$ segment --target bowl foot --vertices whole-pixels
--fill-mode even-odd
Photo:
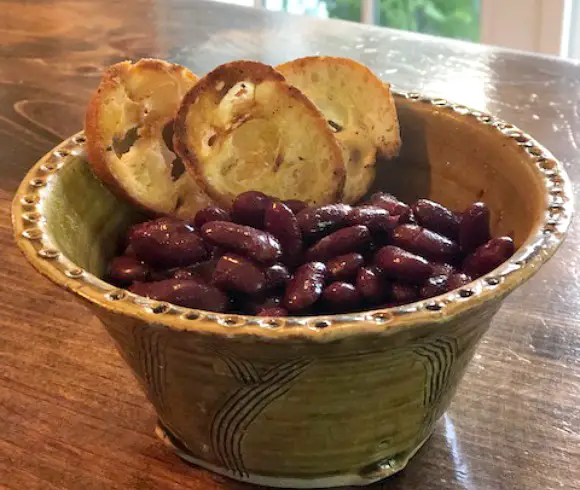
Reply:
[[[254,474],[241,475],[225,468],[209,463],[193,456],[188,449],[159,421],[155,433],[160,440],[186,462],[208,470],[220,475],[239,481],[270,487],[303,489],[343,487],[348,486],[362,486],[371,484],[386,478],[404,469],[408,462],[426,441],[428,437],[423,440],[413,449],[382,460],[367,466],[358,473],[353,473],[321,477],[306,478],[295,478],[284,476],[279,477]]]

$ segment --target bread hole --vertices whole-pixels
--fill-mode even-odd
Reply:
[[[162,136],[165,143],[165,144],[170,151],[174,153],[173,141],[174,131],[174,120],[170,120],[164,127],[162,131]]]
[[[276,172],[279,170],[284,160],[284,155],[281,153],[279,153],[276,157],[274,164],[274,166],[273,171]]]
[[[122,138],[120,138],[117,136],[113,136],[112,147],[116,154],[119,159],[122,155],[128,152],[135,143],[140,135],[138,133],[139,125],[128,130]]]
[[[210,147],[212,147],[214,144],[216,140],[217,136],[215,133],[208,138],[207,145]]]
[[[332,120],[328,120],[328,124],[335,133],[339,133],[340,132],[344,129],[341,125],[336,122]]]
[[[185,170],[185,167],[183,161],[178,157],[177,157],[172,161],[171,174],[174,181],[175,181],[184,174]]]

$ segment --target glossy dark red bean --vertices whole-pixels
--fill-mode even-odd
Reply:
[[[399,218],[399,223],[402,224],[416,224],[416,219],[414,214],[411,208],[409,207],[401,213],[398,218]]]
[[[459,232],[459,221],[456,215],[450,210],[438,203],[425,199],[419,199],[412,207],[413,212],[418,224],[428,229],[453,240],[457,240]]]
[[[375,232],[379,231],[385,232],[391,230],[397,226],[399,222],[399,216],[391,216],[389,212],[380,207],[371,205],[364,205],[352,209],[346,218],[346,222],[350,225],[363,225],[368,227],[371,232]]]
[[[416,287],[405,283],[393,283],[391,286],[391,294],[392,302],[396,305],[401,305],[411,303],[419,299],[418,292]]]
[[[309,207],[304,209],[298,213],[297,218],[299,226],[304,236],[316,238],[322,236],[339,228],[345,225],[347,216],[353,207],[345,204],[333,204],[316,207]]]
[[[135,252],[132,246],[133,245],[128,245],[123,253],[123,256],[136,258]]]
[[[351,279],[355,277],[358,271],[364,264],[364,259],[361,254],[355,252],[338,256],[330,260],[326,263],[327,271],[327,279],[330,281],[342,281]]]
[[[264,288],[266,280],[264,272],[250,260],[235,254],[229,253],[221,257],[218,261],[214,270],[212,278],[213,284],[224,290],[235,291],[247,294],[255,294],[259,292]]]
[[[432,275],[432,266],[426,259],[401,248],[389,245],[380,249],[376,256],[376,264],[386,277],[396,280],[414,284],[421,284]]]
[[[184,280],[193,279],[194,275],[191,270],[187,269],[176,269],[171,275],[171,277],[175,279]]]
[[[410,224],[399,225],[393,232],[392,237],[393,244],[399,247],[432,260],[446,262],[455,260],[459,252],[459,248],[457,243],[444,236],[422,227]]]
[[[235,296],[235,300],[238,306],[240,313],[245,314],[257,314],[261,309],[277,307],[281,306],[282,300],[281,296],[277,295],[271,295],[271,293],[265,289],[262,292],[256,295],[248,295],[238,294]]]
[[[275,264],[264,269],[265,279],[265,285],[266,289],[272,289],[280,287],[285,286],[290,279],[291,275],[287,267],[281,264]]]
[[[288,310],[282,307],[265,307],[267,308],[262,308],[257,312],[257,316],[266,317],[284,317],[288,316]]]
[[[266,206],[264,217],[264,229],[278,239],[282,247],[284,253],[283,260],[290,264],[295,264],[303,248],[302,234],[296,217],[290,208],[282,202],[277,201],[273,201]]]
[[[452,265],[445,263],[433,263],[432,266],[432,276],[445,276],[447,277],[453,273],[457,271],[456,270]]]
[[[154,300],[163,301],[180,306],[191,308],[197,308],[217,312],[225,312],[230,304],[227,295],[214,286],[195,280],[166,279],[161,281],[145,283],[137,283],[131,286],[129,290],[134,293]]]
[[[490,213],[487,205],[481,202],[476,202],[463,212],[460,224],[459,233],[459,242],[461,249],[464,253],[471,253],[478,247],[484,244],[491,238],[490,231]]]
[[[158,270],[152,269],[149,277],[147,282],[152,282],[159,281],[171,278],[175,269],[163,270]]]
[[[306,309],[315,303],[319,298],[322,293],[325,281],[326,271],[326,266],[320,262],[309,262],[299,267],[287,287],[283,301],[283,305],[289,312],[294,312]]]
[[[238,195],[232,205],[231,216],[234,222],[250,226],[261,229],[264,223],[264,215],[266,208],[273,199],[260,191],[248,191]]]
[[[456,272],[450,275],[447,280],[448,288],[449,291],[463,287],[472,282],[471,277],[464,273]]]
[[[166,268],[186,266],[208,259],[210,250],[198,233],[192,227],[181,221],[170,218],[160,218],[136,225],[130,230],[130,244],[138,259],[156,268]]]
[[[217,206],[209,206],[202,209],[197,212],[194,219],[194,224],[197,229],[199,229],[206,223],[212,221],[231,221],[231,217],[229,212],[222,208]]]
[[[379,269],[375,267],[363,267],[358,271],[355,283],[355,287],[362,297],[374,304],[377,304],[385,300],[389,294],[388,284],[383,278]]]
[[[261,263],[273,263],[282,256],[282,249],[278,240],[269,233],[257,229],[252,227],[229,222],[217,221],[205,223],[201,229],[202,236],[211,243],[238,253],[243,256]]]
[[[126,256],[121,256],[113,259],[109,264],[107,276],[109,281],[116,285],[123,287],[128,286],[134,282],[144,282],[148,280],[150,275],[150,268],[134,257]]]
[[[371,242],[371,236],[369,230],[366,226],[356,225],[336,231],[325,237],[320,240],[309,249],[306,254],[307,261],[325,261],[337,256],[356,251],[362,248]]]
[[[490,272],[496,268],[511,257],[515,251],[514,242],[510,237],[505,236],[490,239],[487,243],[479,247],[463,261],[463,271],[473,278],[477,278]]]
[[[287,200],[283,201],[284,204],[290,208],[296,216],[299,212],[308,207],[307,203],[303,201],[294,199],[290,199],[292,200]]]
[[[392,195],[387,193],[381,192],[377,192],[371,196],[370,201],[372,205],[378,206],[388,211],[392,215],[402,215],[406,213],[410,210],[410,206],[409,206]]]
[[[419,292],[419,296],[423,299],[434,297],[445,293],[449,290],[448,285],[448,276],[442,275],[434,275],[427,279],[427,281],[420,287]]]
[[[343,311],[352,310],[361,304],[362,297],[354,285],[346,282],[337,281],[331,283],[323,290],[322,297],[325,302],[335,311]]]
[[[217,257],[185,268],[173,270],[171,276],[176,279],[196,279],[204,282],[211,283],[215,267],[219,258]]]

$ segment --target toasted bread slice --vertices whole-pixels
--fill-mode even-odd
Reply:
[[[316,56],[298,59],[275,67],[287,80],[310,98],[324,115],[330,126],[334,129],[336,138],[341,142],[347,169],[347,176],[344,194],[344,201],[350,203],[358,201],[367,191],[375,177],[375,162],[377,157],[388,159],[397,155],[401,144],[398,119],[394,102],[388,85],[379,80],[367,67],[350,59],[335,57]]]
[[[285,81],[283,77],[271,67],[262,63],[247,61],[236,61],[218,67],[200,80],[184,97],[174,125],[175,133],[174,142],[175,150],[210,197],[224,206],[229,206],[239,193],[249,190],[258,190],[282,199],[300,199],[312,204],[330,203],[341,200],[345,178],[345,168],[340,146],[322,114],[306,96]]]
[[[85,128],[88,158],[95,174],[115,191],[149,213],[156,214],[180,214],[178,209],[182,202],[188,200],[190,214],[193,202],[209,202],[209,198],[202,192],[192,179],[186,177],[175,180],[171,174],[175,156],[164,140],[171,142],[172,124],[183,96],[199,79],[185,67],[154,59],[143,59],[134,64],[125,61],[112,66],[105,72],[98,88],[89,104],[86,114]]]

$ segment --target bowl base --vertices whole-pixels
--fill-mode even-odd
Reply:
[[[186,462],[205,469],[225,477],[239,481],[263,486],[280,488],[311,489],[332,488],[350,486],[363,486],[378,482],[404,469],[408,462],[423,445],[428,440],[429,436],[420,442],[417,446],[403,454],[399,453],[396,457],[384,459],[368,466],[359,473],[352,473],[316,478],[300,478],[268,476],[250,473],[243,475],[194,457],[189,451],[162,423],[158,422],[155,433],[160,440]]]

